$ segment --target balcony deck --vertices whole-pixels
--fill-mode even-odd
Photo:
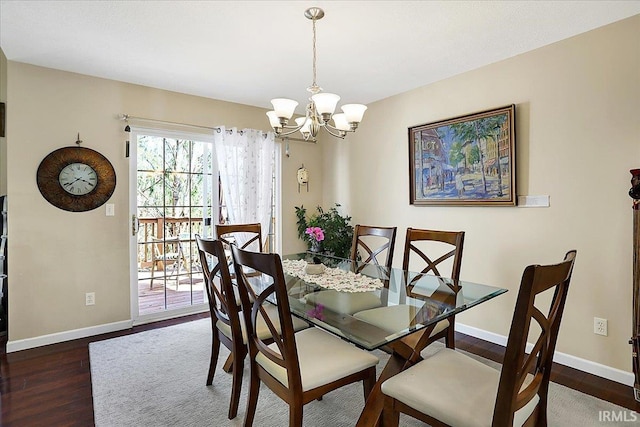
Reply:
[[[150,272],[146,271],[139,271],[138,276],[138,296],[139,314],[140,316],[206,303],[206,298],[204,294],[204,280],[202,272],[198,271],[194,271],[190,273],[184,270],[181,271],[176,282],[176,275],[171,275],[171,269],[168,269],[166,278],[163,271],[156,272],[152,288],[151,286]]]

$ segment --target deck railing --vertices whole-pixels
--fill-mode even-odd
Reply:
[[[195,234],[199,234],[203,236],[212,235],[209,230],[204,230],[210,226],[205,226],[202,218],[176,218],[163,217],[159,218],[139,218],[138,245],[138,267],[141,269],[150,268],[152,264],[152,260],[153,256],[152,251],[159,249],[153,245],[159,245],[158,241],[164,238],[171,239],[177,239],[177,244],[182,245],[182,249],[187,259],[197,262],[197,248],[195,242]],[[167,244],[176,244],[175,241]],[[162,248],[161,253],[165,252]]]
[[[186,258],[198,264],[198,254],[194,235],[198,234],[204,237],[210,237],[215,235],[214,230],[214,226],[210,225],[200,217],[184,218],[161,217],[159,218],[139,218],[139,230],[137,235],[138,251],[138,268],[141,269],[151,268],[153,256],[152,251],[159,250],[161,254],[165,252],[164,248],[153,247],[159,244],[158,241],[164,238],[170,239],[167,245],[176,244],[173,240],[177,238],[181,245]],[[272,218],[272,223],[264,245],[263,251],[268,252],[272,252],[275,247],[274,243],[275,237],[273,230],[275,230],[275,218]]]

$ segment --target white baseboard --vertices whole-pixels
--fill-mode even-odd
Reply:
[[[73,330],[15,341],[7,341],[6,352],[9,353],[81,338],[132,328],[133,324],[132,320],[117,322]],[[557,351],[554,356],[554,362],[629,386],[633,386],[635,378],[632,372],[627,372],[591,361]],[[507,337],[456,322],[455,331],[506,347]],[[531,344],[527,345],[527,351],[531,351]]]
[[[624,371],[574,356],[556,351],[554,355],[554,362],[566,366],[626,385],[633,387],[635,378],[633,373]],[[456,322],[455,327],[456,331],[502,346],[506,346],[507,341],[507,337]],[[532,345],[527,343],[527,351],[531,351]]]
[[[8,341],[6,347],[6,352],[9,353],[33,348],[86,337],[132,328],[132,320],[127,320],[106,324],[72,330],[20,340],[12,341]]]
[[[177,309],[169,311],[165,311],[144,316],[139,317],[133,320],[133,326],[143,325],[145,324],[171,319],[173,319],[185,316],[209,312],[208,304],[204,304],[199,306],[192,306],[185,309]]]

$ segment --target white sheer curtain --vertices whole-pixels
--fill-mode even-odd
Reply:
[[[259,130],[247,129],[240,131],[234,128],[228,130],[221,126],[219,132],[214,132],[214,140],[216,156],[230,224],[235,224],[260,222],[262,231],[263,246],[268,235],[272,212],[273,175],[275,164],[274,154],[275,140],[273,131],[266,134]],[[244,236],[238,236],[238,244],[242,245]]]

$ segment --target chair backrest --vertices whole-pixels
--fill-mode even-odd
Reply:
[[[388,273],[391,268],[397,227],[380,227],[360,225],[359,224],[354,227],[354,233],[350,257],[352,261],[357,262],[356,272],[360,272],[368,264],[373,264],[379,267],[384,267]]]
[[[241,249],[234,245],[231,249],[238,282],[240,297],[247,327],[249,350],[253,361],[259,352],[265,357],[287,370],[288,386],[289,390],[302,394],[302,384],[287,289],[279,254],[269,254],[246,251]],[[264,322],[270,331],[272,336],[262,339],[255,334],[258,319]],[[278,319],[268,317],[265,306],[274,302],[277,304]],[[268,347],[269,343],[275,343],[278,349],[279,354]],[[250,275],[246,273],[260,272],[260,276]],[[272,322],[279,322],[279,330]]]
[[[214,326],[218,320],[228,325],[232,332],[232,339],[243,343],[242,331],[240,323],[240,308],[237,304],[233,285],[230,272],[222,242],[219,240],[202,239],[197,233],[195,236],[205,281],[205,287],[208,297],[211,319]]]
[[[523,274],[508,339],[493,416],[493,426],[510,426],[513,422],[514,413],[529,402],[536,394],[540,394],[540,400],[546,402],[546,398],[555,347],[576,255],[576,250],[567,252],[563,262],[553,265],[531,265],[526,268]],[[554,293],[547,311],[536,306],[536,297],[546,291]],[[526,353],[526,347],[530,332],[537,335],[532,350]],[[531,330],[534,319],[538,326]],[[545,302],[549,298],[539,298]],[[533,378],[526,378],[530,373]]]
[[[168,254],[167,248],[169,245],[165,240],[165,239],[157,237],[153,235],[150,237],[152,244],[153,256],[156,258],[161,260],[166,254]],[[168,258],[171,255],[167,255]]]
[[[220,224],[216,225],[216,237],[220,240],[228,247],[233,244],[237,244],[243,249],[252,249],[257,252],[262,252],[263,246],[260,223],[253,223],[249,224]]]
[[[408,228],[406,235],[403,262],[403,271],[407,272],[411,270],[418,272],[416,265],[424,266],[414,278],[407,285],[407,292],[409,295],[413,283],[419,280],[422,275],[429,274],[451,278],[455,283],[459,280],[462,258],[465,232],[442,231]],[[442,269],[445,265],[452,268],[446,270]],[[415,259],[421,260],[416,264]],[[410,269],[410,263],[413,259],[412,266]]]

